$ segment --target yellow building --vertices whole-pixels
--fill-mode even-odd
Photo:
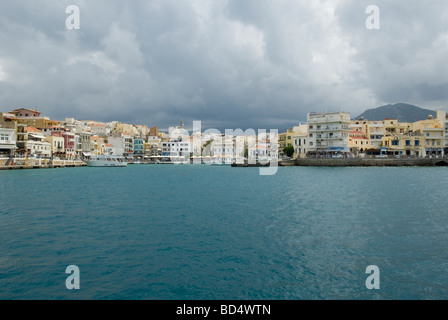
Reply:
[[[91,154],[94,155],[100,155],[105,154],[106,146],[104,138],[97,136],[92,136],[90,137],[91,143]]]
[[[398,134],[388,135],[383,138],[383,148],[386,148],[387,154],[392,155],[400,156],[421,157],[425,155],[425,147],[424,149],[425,140],[424,136],[419,132],[409,132],[405,134]]]
[[[371,140],[367,137],[363,131],[355,130],[354,131],[350,131],[349,136],[349,144],[350,152],[357,156],[361,155],[366,153],[366,151],[374,148],[372,144],[371,145]]]
[[[398,123],[390,124],[385,136],[383,139],[383,145],[387,150],[389,154],[405,156],[414,156],[418,157],[435,156],[443,156],[444,140],[444,129],[442,121],[439,119],[433,119],[432,117],[428,117],[428,119],[419,121],[412,123]]]
[[[51,152],[52,156],[61,157],[64,153],[65,155],[64,137],[60,136],[46,136],[45,139],[45,141],[49,142],[51,145]]]

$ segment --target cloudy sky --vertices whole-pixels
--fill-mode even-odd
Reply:
[[[349,111],[354,118],[366,109],[390,103],[405,102],[431,109],[448,108],[448,1],[312,0],[99,0],[95,1],[69,0],[0,0],[0,111],[6,112],[19,107],[36,108],[53,119],[60,120],[69,117],[86,120],[118,121],[164,128],[183,120],[188,128],[194,120],[202,120],[203,127],[256,129],[287,128],[305,120],[309,111]],[[366,7],[373,4],[380,9],[380,30],[366,29]],[[66,29],[66,8],[76,4],[80,10],[80,30]]]

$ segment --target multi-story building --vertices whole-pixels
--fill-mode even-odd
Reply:
[[[143,152],[145,156],[154,156],[161,155],[161,151],[162,141],[158,136],[148,136],[147,140],[148,141],[144,143],[143,148]]]
[[[294,133],[293,129],[287,129],[287,132],[278,134],[278,140],[279,156],[281,157],[285,156],[284,152],[284,148],[289,146],[293,146],[294,148],[294,140],[293,135],[294,137]]]
[[[269,139],[267,135],[258,135],[257,139],[255,144],[248,142],[248,161],[261,160],[259,161],[267,160],[273,158],[278,158],[278,150],[273,148],[275,145],[271,144],[271,140]]]
[[[49,126],[55,126],[59,124],[59,121],[50,120],[49,117],[40,116],[42,115],[39,111],[25,108],[21,108],[9,112],[9,114],[14,114],[17,119],[17,123],[35,127],[37,128],[41,128]]]
[[[51,153],[53,157],[65,158],[65,152],[64,139],[61,135],[57,135],[55,132],[55,135],[47,136],[45,136],[45,141],[49,142],[51,146]]]
[[[295,126],[291,130],[287,132],[286,141],[286,147],[291,145],[289,141],[290,140],[292,141],[292,145],[294,149],[293,158],[302,158],[306,156],[308,145],[307,146],[308,136],[308,130],[306,124],[299,124],[299,126]],[[282,155],[283,148],[281,146],[279,141],[279,155]]]
[[[436,117],[440,124],[443,129],[443,134],[444,146],[443,144],[444,152],[444,156],[448,156],[448,115],[445,110],[437,110],[436,113]]]
[[[90,132],[82,131],[80,132],[76,132],[75,135],[75,158],[79,159],[88,158],[92,156],[91,151],[91,139],[90,141],[91,134]]]
[[[76,145],[75,144],[75,133],[69,131],[65,131],[61,134],[64,139],[65,155],[65,159],[70,160],[74,160],[76,156],[75,149]]]
[[[16,131],[13,129],[0,127],[0,154],[3,155],[13,155],[15,152],[17,147],[16,146]]]
[[[143,156],[144,154],[144,143],[145,143],[144,139],[140,138],[134,138],[133,141],[133,147],[134,155],[137,156]]]
[[[319,113],[308,113],[307,121],[309,145],[309,150],[323,154],[332,153],[349,152],[349,136],[351,120],[350,119],[350,114],[345,112]]]
[[[181,157],[189,156],[191,148],[190,147],[190,143],[189,139],[182,139],[180,140],[174,140],[166,142],[162,142],[162,156]]]
[[[383,139],[383,147],[384,152],[390,155],[400,156],[421,157],[425,155],[424,141],[425,141],[424,135],[420,132],[409,132],[402,134],[390,134],[386,135]]]
[[[41,131],[33,127],[27,127],[27,132],[28,132],[26,144],[26,156],[35,156],[41,158],[47,157],[51,157],[52,153],[52,147],[50,143],[46,141],[44,134],[43,136]]]
[[[350,152],[356,156],[366,153],[367,150],[373,149],[373,145],[369,142],[372,141],[365,135],[363,131],[358,130],[354,130],[349,132],[349,144]]]
[[[90,146],[91,154],[94,155],[99,155],[106,154],[106,147],[105,143],[104,138],[97,136],[91,136],[90,139]]]
[[[232,159],[235,155],[235,145],[233,137],[225,135],[222,135],[217,137],[211,141],[210,146],[211,156],[217,158],[218,160],[222,160],[225,162],[231,162]]]
[[[114,134],[113,134],[107,138],[108,144],[110,144],[114,146],[115,150],[115,154],[122,156],[128,157],[132,157],[134,152],[134,147],[133,138],[130,133],[116,133]]]

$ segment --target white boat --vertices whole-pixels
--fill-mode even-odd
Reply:
[[[93,157],[89,160],[84,161],[86,162],[87,166],[92,167],[126,167],[127,163],[122,157],[114,155],[98,155],[94,156],[91,156]]]

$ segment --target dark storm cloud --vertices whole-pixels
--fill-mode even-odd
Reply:
[[[448,4],[444,1],[409,1],[405,2],[375,1],[381,12],[381,30],[367,30],[365,9],[372,2],[351,0],[331,1],[217,0],[101,1],[19,1],[5,0],[0,3],[0,104],[3,112],[18,107],[37,107],[45,114],[56,119],[71,117],[104,121],[114,120],[165,127],[176,124],[183,119],[187,126],[194,120],[202,120],[203,126],[222,128],[286,128],[306,119],[307,112],[347,110],[356,116],[366,109],[388,103],[406,101],[426,107],[446,107],[447,65],[445,61],[448,51],[447,14]],[[79,5],[81,12],[81,30],[66,30],[65,25],[65,8],[72,4]]]

